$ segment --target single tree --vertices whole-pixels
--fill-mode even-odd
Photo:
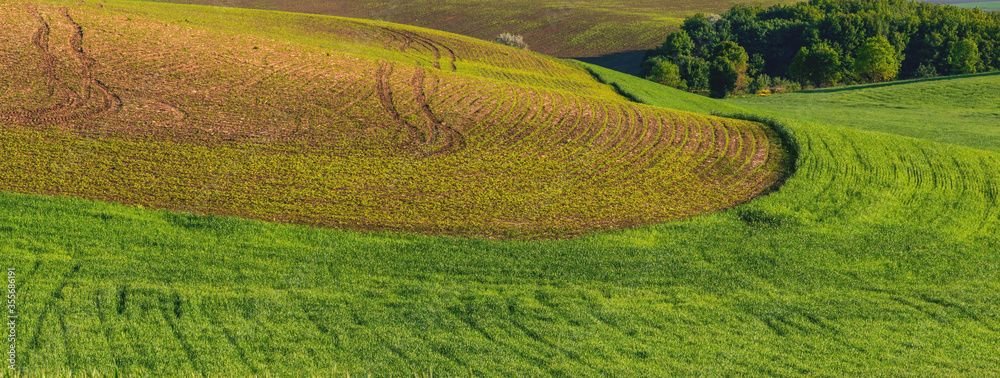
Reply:
[[[713,58],[722,57],[733,63],[737,69],[741,69],[745,72],[747,68],[749,58],[744,48],[736,43],[731,41],[723,41],[714,46]]]
[[[731,92],[735,90],[740,90],[746,87],[748,82],[747,73],[749,65],[749,60],[748,55],[743,47],[731,41],[724,41],[715,45],[713,49],[712,60],[721,58],[731,63],[733,70],[735,71],[736,77],[733,88],[726,92]]]
[[[699,49],[708,45],[714,40],[716,31],[713,24],[708,21],[706,13],[698,13],[684,20],[680,28],[683,31],[685,31],[695,44],[695,47]]]
[[[948,57],[952,70],[953,74],[964,74],[975,73],[980,62],[980,53],[977,45],[972,39],[965,39],[951,44]]]
[[[764,58],[761,54],[754,54],[749,61],[748,66],[747,72],[748,76],[755,77],[763,73],[766,65]]]
[[[897,76],[900,67],[900,63],[897,57],[896,51],[885,37],[880,36],[869,38],[858,48],[854,65],[854,72],[857,77],[870,82],[879,82],[891,80]]]
[[[725,98],[727,94],[733,92],[737,87],[737,82],[739,75],[736,66],[732,61],[720,56],[715,58],[711,63],[709,76],[710,96],[716,98]]]

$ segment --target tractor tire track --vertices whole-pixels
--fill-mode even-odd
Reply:
[[[376,91],[378,95],[380,103],[384,111],[388,113],[393,120],[395,124],[403,126],[408,131],[402,142],[404,150],[415,150],[418,145],[420,140],[427,140],[423,130],[411,124],[403,118],[394,104],[392,88],[389,79],[393,71],[393,65],[383,62],[379,66],[376,75]]]
[[[56,73],[58,65],[58,60],[51,52],[49,46],[49,40],[51,33],[50,25],[45,20],[41,14],[37,14],[38,28],[31,38],[32,43],[42,56],[42,60],[40,66],[42,73],[46,80],[47,89],[49,97],[55,97],[57,91],[65,97],[65,103],[60,103],[52,107],[29,110],[23,113],[20,118],[25,121],[31,122],[36,117],[69,109],[76,109],[81,101],[80,96],[58,78]]]
[[[453,49],[444,44],[426,37],[413,33],[407,32],[403,32],[412,38],[418,41],[422,41],[432,49],[437,60],[440,61],[441,57],[441,53],[438,46],[448,52],[451,61],[449,62],[452,72],[457,71],[456,60],[456,55]],[[440,69],[440,65],[435,62],[435,67]]]
[[[100,291],[95,291],[94,296],[94,301],[100,323],[100,327],[103,332],[104,338],[109,348],[109,352],[113,357],[115,364],[115,368],[120,371],[124,371],[124,367],[122,359],[113,346],[113,340],[110,327],[109,322],[103,308]]]
[[[83,76],[84,97],[88,101],[90,97],[91,88],[95,89],[100,95],[100,105],[94,113],[83,115],[86,117],[94,117],[102,115],[108,112],[116,112],[121,108],[122,104],[121,99],[115,94],[103,83],[94,77],[92,71],[92,67],[96,64],[96,60],[89,56],[83,49],[83,29],[70,15],[67,9],[63,9],[63,16],[73,29],[73,33],[70,39],[70,47],[75,56],[80,64],[80,72]]]
[[[159,309],[164,320],[170,329],[172,335],[177,340],[191,365],[199,374],[204,375],[204,370],[200,361],[198,354],[183,332],[183,327],[178,323],[181,316],[180,308],[176,302],[179,301],[175,292],[175,298],[169,298],[162,296],[158,297],[159,305]]]
[[[408,49],[415,43],[428,49],[434,56],[433,66],[438,69],[442,69],[440,62],[442,55],[442,49],[448,53],[450,58],[449,62],[451,71],[453,72],[457,71],[457,67],[456,63],[457,59],[455,51],[451,48],[441,43],[413,32],[397,30],[385,27],[381,29],[395,40],[400,40],[403,42],[398,46],[399,51],[404,52]]]
[[[431,138],[426,144],[433,145],[443,141],[444,146],[434,151],[428,154],[433,155],[448,153],[453,153],[462,148],[465,144],[464,137],[459,131],[448,125],[443,121],[437,118],[431,109],[424,93],[425,79],[425,74],[423,69],[417,69],[411,82],[413,94],[421,111],[430,124],[432,129],[430,133]]]
[[[456,129],[448,125],[434,114],[430,107],[424,92],[425,73],[421,68],[416,71],[410,82],[412,93],[422,114],[426,121],[426,127],[420,127],[413,124],[401,114],[394,101],[393,89],[389,79],[393,72],[393,65],[383,62],[379,67],[376,76],[376,90],[382,107],[390,116],[397,125],[403,126],[407,134],[403,141],[403,147],[407,150],[418,152],[426,157],[440,154],[453,153],[462,148],[465,143],[464,136]],[[430,147],[429,151],[423,149]],[[433,148],[441,144],[441,147]]]
[[[228,342],[232,345],[239,357],[241,362],[257,377],[261,374],[255,365],[247,357],[246,350],[233,335],[231,331],[220,321],[216,309],[209,307],[204,300],[199,306],[202,313],[211,325],[220,329]]]
[[[31,39],[31,43],[41,55],[40,70],[46,82],[48,96],[52,98],[60,97],[53,106],[21,111],[8,111],[0,112],[0,118],[27,123],[39,123],[48,122],[63,123],[82,118],[93,118],[109,112],[117,112],[122,104],[120,97],[115,94],[103,83],[93,77],[92,68],[97,62],[83,50],[83,29],[69,14],[67,9],[62,9],[62,16],[72,30],[68,43],[71,52],[79,65],[78,71],[82,77],[79,91],[76,91],[59,78],[58,71],[59,60],[52,52],[50,48],[51,27],[40,12],[37,16],[38,27]],[[87,106],[94,101],[94,97],[98,98],[95,105]]]

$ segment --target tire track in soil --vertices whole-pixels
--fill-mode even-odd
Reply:
[[[429,145],[434,145],[443,141],[445,146],[427,154],[430,155],[453,153],[462,148],[465,144],[464,137],[461,133],[436,117],[431,109],[424,93],[425,75],[424,70],[418,68],[415,72],[411,84],[414,96],[421,111],[431,126],[430,139],[426,143]]]
[[[396,124],[401,125],[409,131],[402,142],[402,148],[406,150],[416,150],[416,142],[422,139],[426,139],[423,130],[412,125],[403,118],[396,107],[393,102],[393,97],[392,88],[389,82],[389,78],[392,74],[393,70],[393,65],[385,62],[380,62],[376,75],[376,91],[378,95],[381,106],[391,117]]]
[[[31,122],[33,118],[38,116],[62,111],[66,109],[75,109],[78,105],[80,101],[80,96],[59,79],[56,74],[57,66],[57,59],[51,52],[49,48],[49,39],[51,32],[50,25],[44,19],[40,13],[36,15],[39,27],[33,35],[31,39],[32,43],[42,56],[41,68],[46,80],[47,90],[50,97],[55,97],[57,90],[66,97],[67,104],[58,104],[53,107],[29,110],[14,117],[19,118],[23,121]]]
[[[453,49],[444,44],[426,37],[413,33],[407,32],[403,32],[409,34],[413,38],[419,41],[423,41],[432,48],[435,54],[437,60],[440,60],[441,55],[439,49],[435,45],[439,46],[447,51],[449,55],[450,59],[450,63],[451,71],[453,72],[457,71],[456,60],[456,55]],[[435,67],[440,69],[440,66],[435,62]]]
[[[72,29],[69,44],[70,50],[80,65],[78,71],[82,76],[81,93],[75,91],[57,76],[58,59],[50,50],[51,27],[41,14],[37,13],[38,28],[31,38],[31,42],[42,55],[40,67],[46,81],[47,91],[50,97],[55,97],[58,93],[67,99],[53,106],[22,111],[0,111],[0,118],[26,123],[65,122],[81,118],[93,118],[109,112],[117,112],[122,106],[121,99],[104,84],[92,76],[92,67],[97,62],[83,51],[83,29],[68,13],[68,9],[62,9],[62,16]],[[97,106],[87,108],[95,91],[99,98]]]
[[[436,60],[431,64],[438,69],[442,69],[440,63],[442,54],[440,49],[444,49],[449,54],[450,60],[449,62],[452,72],[457,71],[456,61],[457,57],[453,49],[441,43],[413,32],[399,30],[383,27],[382,29],[394,39],[403,41],[398,48],[402,52],[408,49],[414,43],[424,46],[434,54]]]
[[[413,124],[401,115],[394,102],[392,86],[389,80],[393,72],[393,64],[382,62],[379,66],[376,75],[376,88],[381,106],[390,116],[396,124],[401,125],[408,131],[407,137],[403,140],[403,149],[419,153],[425,157],[456,152],[463,147],[465,143],[464,136],[457,130],[438,118],[431,110],[424,91],[425,72],[420,68],[416,71],[410,83],[412,91],[422,114],[427,121],[427,127],[419,127]],[[422,151],[423,147],[439,145],[444,145],[430,151]]]
[[[84,115],[87,117],[94,117],[102,115],[110,111],[113,113],[118,111],[122,105],[120,98],[115,94],[103,83],[94,77],[91,68],[97,62],[93,58],[86,54],[83,48],[83,29],[70,15],[67,9],[63,9],[63,16],[71,26],[74,32],[71,36],[70,43],[71,49],[79,62],[81,66],[80,71],[83,76],[85,97],[88,101],[90,97],[90,89],[94,88],[100,93],[101,99],[101,105],[95,113]]]

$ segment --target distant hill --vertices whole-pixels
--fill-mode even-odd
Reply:
[[[489,40],[504,32],[522,34],[532,50],[557,57],[594,57],[636,50],[644,50],[659,46],[668,33],[677,29],[684,18],[698,12],[721,12],[740,2],[731,0],[696,1],[688,0],[653,1],[647,0],[625,0],[621,1],[587,0],[562,1],[552,0],[531,1],[449,0],[438,1],[426,0],[383,2],[368,0],[334,0],[330,1],[284,0],[178,0],[168,2],[285,11],[352,17],[414,25],[456,33]],[[765,5],[795,2],[788,0],[759,0],[752,3]]]

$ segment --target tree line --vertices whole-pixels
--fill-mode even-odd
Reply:
[[[647,53],[640,72],[648,79],[677,88],[722,97],[737,93],[755,93],[764,89],[789,89],[880,82],[903,78],[919,78],[1000,70],[1000,13],[906,0],[811,0],[789,5],[760,6],[738,5],[720,15],[697,14],[686,19],[679,30],[667,36],[662,46]]]

